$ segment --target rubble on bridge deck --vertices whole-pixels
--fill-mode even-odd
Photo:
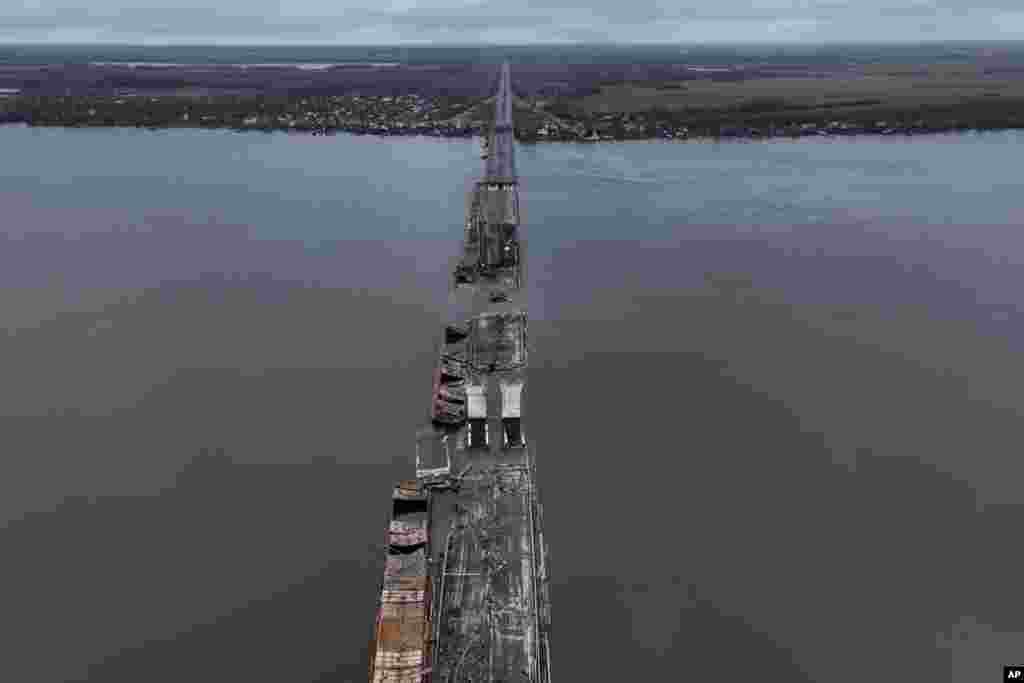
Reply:
[[[470,200],[462,256],[454,272],[453,302],[461,294],[469,310],[457,313],[441,332],[433,375],[429,425],[416,435],[416,479],[399,482],[393,493],[393,511],[387,534],[388,551],[371,663],[371,682],[466,683],[477,681],[550,683],[550,615],[547,558],[535,481],[534,451],[526,442],[522,427],[522,399],[527,361],[527,315],[519,300],[522,260],[520,255],[518,188],[514,177],[491,173],[475,185]],[[511,141],[505,133],[491,148],[488,169],[513,169]],[[498,99],[508,96],[508,67],[503,67]]]

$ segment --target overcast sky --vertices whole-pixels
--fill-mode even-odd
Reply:
[[[682,3],[663,0],[496,0],[380,0],[182,0],[16,0],[0,3],[0,42],[77,42],[281,44],[377,44],[439,42],[529,43],[536,42],[744,42],[815,42],[1024,39],[1024,0],[689,0]]]

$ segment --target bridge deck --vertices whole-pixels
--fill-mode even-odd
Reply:
[[[381,602],[372,668],[374,680],[396,683],[550,683],[548,572],[540,505],[535,487],[534,449],[522,425],[522,389],[528,357],[527,322],[520,283],[524,266],[518,233],[519,209],[513,150],[509,65],[502,68],[496,107],[492,149],[485,175],[471,194],[462,256],[456,270],[451,319],[462,332],[443,331],[431,400],[465,404],[462,423],[447,418],[417,432],[417,490],[426,495],[425,533],[404,518],[392,526],[391,538],[406,545],[389,549],[388,577],[409,594],[381,594],[403,603],[399,610]],[[417,544],[425,534],[422,563]]]
[[[538,575],[542,550],[534,532],[535,494],[528,450],[522,448],[483,452],[456,459],[453,470],[468,460],[472,465],[456,489],[437,490],[431,493],[430,507],[431,559],[435,590],[433,603],[434,623],[434,650],[433,681],[542,681],[541,671],[547,668],[546,642],[542,645],[538,585],[544,578]]]

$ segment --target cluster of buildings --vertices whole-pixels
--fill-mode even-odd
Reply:
[[[272,118],[253,113],[241,121],[240,128],[294,128],[318,131],[336,130],[383,135],[412,135],[467,136],[474,134],[471,128],[450,123],[450,119],[465,110],[466,103],[443,104],[435,99],[417,95],[391,96],[367,96],[353,95],[299,100],[296,105]]]
[[[159,95],[82,96],[26,96],[6,98],[0,110],[0,122],[23,122],[35,125],[175,127],[221,127],[242,130],[301,130],[314,132],[341,131],[387,135],[413,134],[447,136],[469,136],[474,132],[469,127],[455,124],[450,121],[469,106],[467,102],[450,102],[441,98],[418,95],[386,96],[343,95],[319,97],[197,96],[172,93]]]
[[[927,122],[920,120],[909,122],[898,122],[881,120],[872,122],[837,120],[833,121],[759,125],[746,125],[729,123],[705,124],[683,124],[663,121],[652,124],[638,117],[632,118],[627,115],[606,115],[594,120],[563,122],[559,125],[547,121],[528,138],[538,140],[580,141],[600,141],[646,139],[678,140],[708,138],[747,138],[752,139],[780,137],[840,136],[864,134],[890,135],[895,134],[917,134],[970,129],[967,125],[957,121]]]
[[[413,94],[387,96],[354,94],[307,97],[232,95],[200,96],[173,93],[160,95],[78,96],[29,96],[10,94],[0,99],[0,123],[26,122],[33,125],[175,127],[220,127],[238,130],[292,130],[324,134],[334,131],[378,135],[422,135],[442,137],[470,137],[486,128],[476,101],[468,97],[450,98]],[[516,137],[523,141],[596,141],[653,139],[680,140],[696,138],[757,138],[854,135],[859,134],[916,134],[992,127],[971,124],[953,119],[886,121],[843,120],[773,123],[737,123],[733,120],[674,121],[647,113],[607,113],[590,116],[556,115],[539,110],[516,117]]]

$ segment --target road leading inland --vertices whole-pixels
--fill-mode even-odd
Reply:
[[[514,131],[512,120],[512,98],[510,68],[507,62],[502,64],[495,103],[495,118],[493,128],[492,151],[487,161],[485,173],[485,180],[496,179],[515,179],[516,173],[513,150]]]

